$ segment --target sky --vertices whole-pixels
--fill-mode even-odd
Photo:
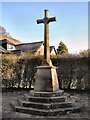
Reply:
[[[78,53],[78,52],[83,50],[88,49],[88,2],[2,2],[2,20],[0,20],[0,25],[1,25],[10,33],[12,37],[17,39],[25,43],[36,42],[40,41],[44,41],[44,24],[37,24],[35,20],[44,18],[44,10],[47,9],[49,10],[49,17],[56,17],[57,20],[58,21],[49,23],[50,31],[50,45],[54,45],[57,50],[58,44],[59,46],[60,41],[63,41],[67,46],[70,54],[71,53]]]

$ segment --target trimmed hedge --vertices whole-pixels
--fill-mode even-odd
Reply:
[[[88,78],[90,74],[89,70],[88,69],[88,65],[90,64],[88,64],[90,60],[89,60],[90,58],[86,58],[88,57],[84,58],[58,58],[53,60],[53,65],[55,62],[55,64],[57,63],[58,70],[57,68],[58,75],[59,83],[60,88],[66,89],[70,89],[85,90],[90,89]]]
[[[8,57],[4,56],[3,58],[2,56],[2,64],[1,68],[2,72],[2,87],[7,87],[5,88],[12,87],[18,87],[28,88],[26,87],[32,88],[30,87],[34,85],[34,83],[36,70],[36,66],[39,66],[41,63],[43,59],[44,58],[39,56],[35,57],[22,57],[14,56],[13,58],[13,55],[11,56],[8,55]],[[89,57],[83,57],[81,58],[77,57],[61,58],[57,57],[59,58],[52,58],[53,65],[57,66],[57,70],[59,83],[60,89],[69,89],[85,90],[89,90],[90,88],[88,78],[90,75],[90,73],[88,69],[88,66],[90,59]]]

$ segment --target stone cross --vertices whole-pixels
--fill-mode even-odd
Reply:
[[[49,22],[51,22],[56,21],[56,17],[53,17],[49,18],[49,11],[47,10],[45,10],[45,17],[43,19],[39,19],[37,20],[37,24],[44,23],[44,59],[46,62],[46,63],[50,64],[50,52],[49,39]]]

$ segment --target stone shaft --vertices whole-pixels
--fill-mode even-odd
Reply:
[[[44,30],[44,59],[46,59],[46,62],[49,63],[50,63],[50,53],[49,40],[49,24],[47,23],[45,24],[43,25],[45,25]],[[48,22],[48,10],[45,10],[45,19],[46,17]]]
[[[57,21],[56,20],[56,18],[55,17],[49,18],[49,11],[47,10],[45,10],[45,15],[44,19],[41,19],[37,20],[37,24],[42,23],[44,23],[44,59],[46,62],[46,63],[50,64],[50,52],[49,39],[49,22]]]

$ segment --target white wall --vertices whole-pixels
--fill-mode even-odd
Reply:
[[[8,43],[7,46],[7,50],[16,50],[15,46],[11,44]]]
[[[51,55],[56,55],[55,50],[53,49],[50,54]]]

